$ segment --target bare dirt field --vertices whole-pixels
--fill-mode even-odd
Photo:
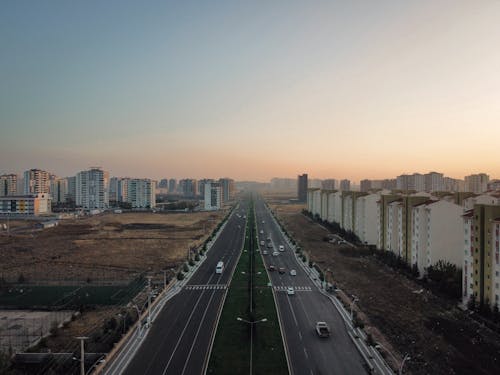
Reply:
[[[300,213],[304,205],[291,205],[271,204],[272,208],[284,224],[287,230],[318,265],[324,270],[328,268],[333,271],[334,281],[347,295],[355,294],[358,298],[359,315],[365,324],[365,330],[373,335],[374,340],[386,347],[398,358],[396,362],[391,356],[386,354],[388,361],[397,364],[407,352],[411,356],[411,360],[405,364],[405,369],[414,374],[500,374],[500,339],[499,335],[482,326],[457,307],[456,302],[436,296],[405,276],[384,265],[371,255],[365,255],[356,249],[345,245],[339,246],[323,241],[328,231]]]
[[[25,283],[35,283],[42,284],[59,283],[63,284],[87,282],[100,283],[121,283],[130,281],[139,274],[146,271],[155,273],[162,270],[176,267],[186,256],[189,247],[200,244],[223,217],[223,212],[201,212],[199,213],[138,213],[106,214],[80,219],[61,221],[58,227],[26,233],[16,233],[0,236],[0,245],[2,260],[0,264],[0,277],[9,282],[16,282],[22,277]]]

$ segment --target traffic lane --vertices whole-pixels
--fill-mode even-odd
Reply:
[[[198,285],[207,283],[208,278],[214,273],[217,263],[222,259],[225,263],[225,268],[231,269],[234,264],[236,256],[238,255],[243,243],[244,231],[244,224],[241,229],[237,229],[237,224],[233,223],[226,226],[210,250],[207,254],[207,257],[196,273],[192,276],[188,283],[192,285]],[[226,280],[227,283],[228,276]]]
[[[290,299],[296,296],[289,296],[284,292],[276,292],[276,297],[279,308],[283,328],[283,332],[288,349],[290,365],[292,370],[292,374],[312,374],[312,369],[313,365],[310,362],[310,358],[306,344],[303,340],[303,334],[302,330],[291,303]]]
[[[160,360],[165,352],[170,352],[174,346],[171,341],[164,341],[168,337],[179,337],[182,331],[187,316],[193,310],[197,300],[192,298],[192,293],[186,290],[183,290],[169,301],[161,311],[153,324],[153,329],[150,330],[146,339],[136,352],[133,358],[123,373],[132,375],[142,373],[148,373],[150,368],[156,361]]]
[[[182,375],[193,374],[202,374],[204,363],[208,353],[210,341],[220,304],[223,302],[224,290],[208,290],[200,293],[204,296],[200,299],[200,303],[191,319],[191,324],[186,325],[186,329],[183,336],[179,338],[178,348],[171,356],[170,362],[164,368],[162,374],[178,374]]]
[[[347,332],[347,328],[342,318],[337,310],[327,298],[319,292],[304,292],[297,295],[296,303],[292,306],[296,307],[295,312],[299,320],[302,320],[304,324],[310,322],[309,334],[304,335],[304,340],[314,347],[315,357],[315,363],[322,364],[323,367],[331,368],[333,373],[366,374],[363,360]],[[324,340],[320,340],[315,331],[315,323],[318,321],[325,321],[330,326],[331,332],[330,338]]]

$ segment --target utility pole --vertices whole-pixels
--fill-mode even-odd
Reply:
[[[81,336],[80,337],[76,337],[76,339],[80,340],[81,344],[81,352],[80,367],[80,371],[81,375],[85,375],[85,371],[84,356],[84,340],[86,340],[90,337]]]
[[[147,326],[149,329],[151,322],[151,293],[152,295],[151,286],[151,276],[148,276],[148,313],[147,322]]]

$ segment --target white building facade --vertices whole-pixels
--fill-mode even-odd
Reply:
[[[223,190],[220,183],[211,182],[205,184],[204,193],[204,206],[205,210],[218,210],[222,208],[223,196]]]
[[[76,176],[76,205],[88,210],[103,210],[109,208],[109,199],[108,192],[109,176],[108,172],[102,170],[102,168],[94,167],[88,170],[79,172]]]

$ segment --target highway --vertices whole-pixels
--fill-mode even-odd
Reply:
[[[247,205],[241,202],[239,207],[228,220],[225,227],[209,252],[206,260],[194,274],[182,290],[168,301],[154,322],[144,342],[137,351],[127,367],[121,372],[128,375],[203,374],[209,355],[209,350],[215,330],[216,319],[222,304],[231,275],[243,245],[245,225],[247,220],[242,217],[246,214]],[[215,274],[216,263],[221,260],[225,263],[223,274]]]
[[[330,300],[320,292],[297,261],[292,251],[288,246],[278,226],[265,206],[264,202],[260,197],[255,200],[256,223],[259,242],[271,236],[275,251],[278,251],[278,246],[283,244],[285,251],[276,256],[272,255],[274,249],[266,249],[263,245],[260,250],[268,250],[269,255],[263,255],[264,261],[268,270],[270,265],[274,265],[277,270],[269,272],[275,293],[290,365],[292,375],[348,374],[352,375],[368,373],[363,366],[364,361],[348,335],[345,324],[340,315]],[[316,334],[315,324],[318,320],[327,322],[331,330],[331,338],[321,338]],[[286,288],[291,286],[295,288],[295,295],[287,295]],[[281,266],[287,271],[281,275],[278,271]],[[296,270],[297,276],[289,275],[292,269]]]

